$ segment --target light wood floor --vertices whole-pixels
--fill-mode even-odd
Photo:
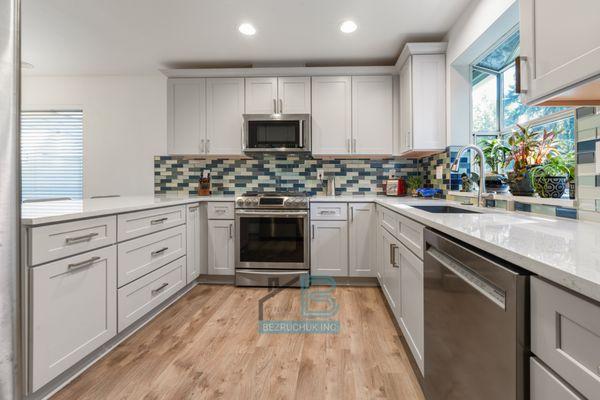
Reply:
[[[55,395],[53,399],[350,399],[382,398],[408,400],[424,398],[378,288],[338,287],[334,295],[339,306],[340,334],[258,334],[258,299],[267,293],[267,289],[239,288],[231,286],[199,285]],[[272,319],[298,319],[300,314],[300,290],[286,289],[265,304],[265,317]]]

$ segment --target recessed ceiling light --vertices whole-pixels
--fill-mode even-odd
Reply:
[[[239,25],[238,29],[241,33],[245,35],[250,36],[254,35],[256,32],[256,30],[253,25],[252,25],[248,23],[241,23],[243,24]]]
[[[354,32],[357,28],[357,24],[353,21],[349,20],[345,21],[340,25],[340,30],[344,33],[350,33]]]

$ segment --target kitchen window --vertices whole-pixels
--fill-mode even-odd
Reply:
[[[56,198],[64,198],[81,199],[83,195],[83,112],[79,110],[63,110],[59,111],[23,111],[21,117],[22,201]]]
[[[499,136],[505,138],[516,129],[516,123],[536,130],[547,129],[562,129],[564,133],[560,134],[560,151],[566,154],[574,149],[575,139],[575,112],[573,108],[567,107],[549,107],[527,106],[521,103],[519,96],[515,91],[515,59],[519,52],[520,35],[518,29],[514,28],[506,35],[490,50],[480,57],[478,61],[471,65],[472,101],[471,113],[472,121],[473,144],[482,145],[486,139],[494,138]]]

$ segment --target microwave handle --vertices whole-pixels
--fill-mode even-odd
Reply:
[[[304,120],[300,119],[299,122],[299,148],[303,148],[304,146]]]

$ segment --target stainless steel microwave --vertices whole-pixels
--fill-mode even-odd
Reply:
[[[311,152],[311,126],[310,114],[244,114],[244,136],[243,140],[244,152]]]

